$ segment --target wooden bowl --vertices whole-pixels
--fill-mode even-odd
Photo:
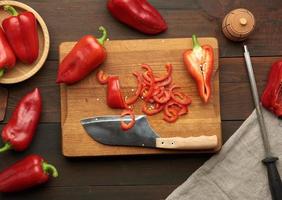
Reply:
[[[48,30],[46,25],[41,16],[33,9],[25,4],[15,1],[8,1],[2,0],[4,1],[0,1],[0,22],[2,25],[2,21],[6,18],[10,16],[7,12],[3,10],[3,6],[6,5],[10,5],[14,7],[20,13],[24,11],[28,11],[32,12],[35,16],[37,20],[38,24],[39,47],[39,55],[37,59],[34,63],[30,65],[24,64],[19,61],[18,60],[16,64],[12,69],[8,70],[5,70],[4,76],[0,78],[0,83],[5,84],[11,84],[20,82],[25,80],[29,78],[39,71],[40,69],[44,64],[47,58],[50,46],[50,39]]]

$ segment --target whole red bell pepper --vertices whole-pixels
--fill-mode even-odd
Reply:
[[[106,58],[106,51],[103,45],[107,37],[107,30],[103,27],[98,28],[103,34],[101,38],[97,39],[91,35],[87,35],[81,38],[66,57],[64,58],[59,67],[57,78],[57,83],[73,84],[81,80],[100,65],[103,63]]]
[[[280,60],[275,62],[272,66],[268,76],[268,81],[261,98],[262,105],[267,109],[274,113],[277,116],[281,118],[282,116],[282,60]]]
[[[33,13],[27,11],[20,14],[11,6],[5,4],[4,9],[12,14],[12,16],[8,18],[3,20],[2,25],[3,29],[12,48],[14,52],[21,62],[28,64],[32,64],[38,57],[39,51],[39,43],[37,27],[37,22],[35,17]]]
[[[42,157],[38,155],[30,155],[12,165],[4,170],[0,174],[0,192],[6,193],[9,192],[16,192],[24,190],[38,185],[47,182],[49,178],[49,172],[54,177],[58,177],[58,173],[56,169],[53,165],[46,163]]]
[[[107,5],[110,12],[115,18],[131,27],[136,29],[146,34],[157,34],[163,32],[167,29],[167,25],[165,21],[158,11],[146,0],[109,0]]]
[[[119,81],[119,77],[117,76],[109,76],[107,86],[107,105],[112,108],[116,108],[123,109],[127,107],[125,101],[121,92]]]
[[[196,36],[194,34],[192,37],[193,45],[193,49],[187,50],[183,55],[184,63],[188,71],[196,82],[197,84],[199,95],[205,104],[206,103],[207,103],[211,95],[211,80],[213,72],[214,66],[214,56],[213,49],[210,45],[206,45],[200,46]]]
[[[28,147],[32,140],[38,124],[42,108],[42,102],[40,93],[37,88],[30,93],[29,93],[21,99],[8,122],[4,127],[2,131],[2,139],[5,144],[1,149],[0,147],[0,152],[6,151],[10,149],[13,149],[17,151],[23,151]]]
[[[5,35],[1,27],[0,30],[0,65],[0,78],[4,73],[5,68],[9,69],[13,67],[14,66],[16,62],[16,58],[12,49],[9,44]]]

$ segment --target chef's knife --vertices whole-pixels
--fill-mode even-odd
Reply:
[[[210,136],[206,136],[204,135],[196,137],[188,137],[184,138],[178,137],[166,138],[162,138],[156,133],[153,130],[150,126],[145,115],[138,115],[135,117],[136,123],[134,127],[127,131],[123,131],[120,127],[121,120],[127,122],[131,120],[129,117],[121,118],[118,116],[114,116],[109,115],[105,116],[99,116],[82,120],[81,123],[84,128],[89,135],[95,140],[100,143],[108,145],[123,146],[133,146],[142,147],[157,148],[168,149],[191,150],[196,150],[213,149],[217,147],[218,143],[218,139],[216,135]]]
[[[265,149],[265,154],[266,158],[261,161],[266,165],[268,174],[269,184],[272,197],[273,200],[282,200],[282,186],[281,179],[276,166],[276,162],[278,158],[273,156],[270,149],[270,146],[268,138],[267,131],[261,109],[261,104],[260,106],[259,100],[256,83],[252,65],[249,52],[246,45],[244,45],[244,55],[248,73],[250,81],[253,98],[255,104],[258,122],[259,122],[261,135],[263,140],[263,144]]]

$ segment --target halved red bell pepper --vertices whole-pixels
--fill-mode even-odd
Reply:
[[[107,91],[107,105],[112,108],[116,108],[123,109],[127,107],[126,103],[125,102],[124,98],[121,92],[119,80],[119,77],[117,76],[111,76],[108,78]]]
[[[54,177],[58,177],[58,173],[56,169],[53,165],[47,163],[41,156],[37,155],[30,155],[12,165],[4,170],[0,174],[0,192],[16,192],[24,190],[41,184],[47,182],[49,178],[49,173]]]
[[[274,113],[278,117],[282,118],[282,60],[277,60],[272,66],[268,76],[268,81],[261,98],[262,105],[267,109]]]
[[[33,13],[27,11],[20,14],[11,6],[5,4],[4,9],[12,14],[12,16],[8,18],[3,20],[2,25],[3,29],[12,48],[17,57],[24,63],[31,64],[38,58],[39,52],[39,43],[37,27],[37,22],[35,17]]]
[[[104,62],[106,58],[106,51],[103,45],[107,37],[107,30],[103,27],[98,28],[103,34],[101,38],[97,39],[91,35],[87,35],[81,38],[59,65],[59,68],[57,78],[57,83],[73,84],[81,80],[87,76],[91,72]]]
[[[193,49],[189,50],[188,50],[183,54],[184,64],[185,64],[188,71],[196,82],[197,84],[199,94],[204,103],[208,102],[211,95],[211,80],[214,67],[214,56],[213,49],[210,45],[206,45],[200,46],[200,45],[195,34],[192,37],[193,45]]]
[[[9,44],[5,35],[1,27],[0,30],[0,65],[0,78],[4,73],[5,68],[9,69],[15,66],[16,60],[16,58],[12,49]]]
[[[11,117],[8,122],[4,127],[2,131],[2,139],[5,144],[1,149],[0,147],[0,152],[6,151],[10,149],[14,149],[16,151],[23,151],[28,147],[32,140],[39,122],[40,117],[42,109],[42,101],[40,93],[37,88],[31,92],[24,96],[17,105]]]
[[[126,24],[131,27],[136,29],[144,33],[149,34],[157,34],[162,32],[166,30],[167,29],[167,25],[163,18],[157,10],[146,0],[109,0],[107,5],[108,9],[112,15],[120,21]]]

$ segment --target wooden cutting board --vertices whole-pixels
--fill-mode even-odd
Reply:
[[[214,38],[199,38],[200,44],[209,44],[214,48],[215,60],[215,66],[213,80],[212,96],[208,104],[203,104],[198,95],[195,83],[184,67],[182,57],[183,52],[187,49],[192,48],[192,42],[191,38],[179,38],[175,39],[160,39],[138,40],[119,40],[107,41],[105,45],[108,55],[106,62],[98,68],[111,74],[120,76],[121,86],[125,96],[133,93],[131,90],[136,88],[136,81],[134,76],[132,76],[132,72],[142,70],[140,66],[141,63],[149,64],[157,74],[163,74],[166,72],[165,67],[166,62],[173,64],[173,82],[182,87],[181,91],[183,91],[191,97],[193,102],[189,108],[189,113],[179,119],[176,123],[170,124],[162,120],[162,113],[148,118],[151,126],[162,137],[173,137],[175,136],[184,137],[204,135],[217,135],[219,142],[218,147],[212,150],[212,152],[218,151],[221,146],[221,125],[220,112],[219,89],[218,58],[218,41]],[[61,85],[61,112],[62,144],[63,154],[70,157],[81,156],[101,156],[151,154],[182,153],[184,151],[176,151],[155,149],[151,149],[136,147],[127,147],[109,146],[98,143],[88,136],[80,124],[80,120],[84,118],[92,117],[96,115],[119,115],[122,111],[108,108],[106,101],[106,87],[99,84],[95,78],[96,70],[86,78],[80,82],[71,86]],[[75,44],[74,42],[65,42],[60,45],[60,60],[62,60]],[[140,103],[134,109],[136,114],[142,114]]]

